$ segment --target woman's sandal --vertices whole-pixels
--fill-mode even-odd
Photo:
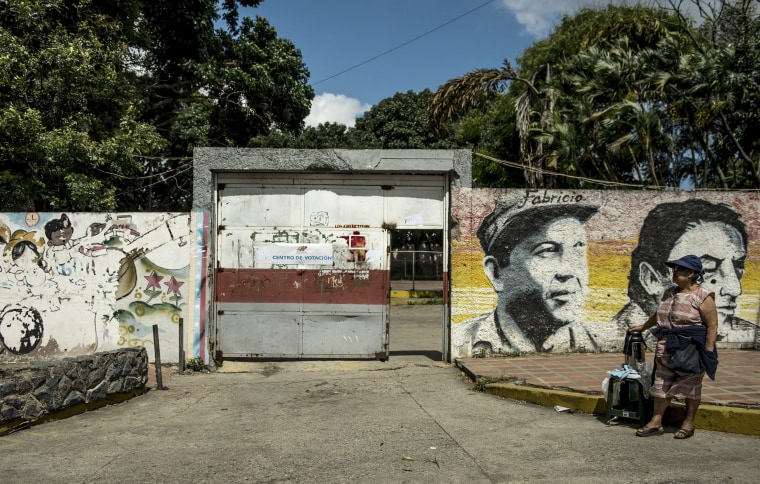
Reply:
[[[687,439],[693,436],[694,434],[695,429],[693,428],[688,429],[684,428],[679,428],[674,435],[675,440],[676,439]]]
[[[636,436],[643,437],[653,436],[657,435],[661,435],[665,432],[662,426],[656,427],[645,427],[647,426],[641,428],[636,431]]]

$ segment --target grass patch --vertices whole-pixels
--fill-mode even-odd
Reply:
[[[187,360],[185,367],[190,370],[197,372],[203,371],[207,367],[203,363],[200,357],[196,357]]]
[[[503,376],[498,378],[482,377],[477,379],[473,384],[473,390],[482,392],[485,391],[486,385],[494,383],[511,383],[517,380],[519,378],[512,376]]]
[[[473,358],[507,358],[524,356],[524,354],[517,351],[504,352],[492,353],[488,352],[485,348],[481,348],[478,352],[472,355]]]

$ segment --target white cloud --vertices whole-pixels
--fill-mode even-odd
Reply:
[[[580,6],[590,4],[589,0],[573,0],[551,1],[529,0],[502,0],[502,4],[515,15],[516,20],[524,27],[526,33],[534,37],[542,37],[548,34],[561,18],[564,13],[568,13],[575,12]]]
[[[306,126],[315,126],[327,122],[344,124],[348,127],[353,127],[355,123],[356,118],[371,108],[370,104],[362,103],[357,99],[348,97],[342,94],[324,93],[316,96],[312,102],[310,113],[305,120]]]
[[[631,0],[612,0],[608,1],[590,0],[555,0],[551,1],[531,0],[501,0],[502,5],[514,14],[516,19],[524,28],[524,32],[536,38],[542,38],[549,34],[565,13],[572,14],[576,12],[582,7],[586,6],[595,7],[606,5],[607,3],[624,4],[642,3],[647,4],[657,4],[657,0],[643,0],[639,1]],[[691,2],[683,2],[682,7],[685,13],[696,16],[696,9]],[[660,6],[668,7],[668,1],[659,1]]]

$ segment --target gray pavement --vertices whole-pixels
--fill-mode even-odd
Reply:
[[[509,400],[472,390],[472,384],[455,366],[431,359],[440,348],[439,306],[411,306],[392,310],[390,361],[323,361],[267,362],[225,365],[218,372],[169,376],[164,382],[168,390],[155,390],[117,405],[32,427],[0,438],[0,478],[4,483],[57,482],[319,482],[454,482],[756,482],[757,457],[760,453],[759,437],[698,430],[692,439],[677,442],[671,435],[637,439],[632,425],[607,426],[600,417],[578,413],[559,413],[550,408]]]

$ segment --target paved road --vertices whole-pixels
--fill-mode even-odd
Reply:
[[[415,357],[394,357],[390,362],[286,362],[253,364],[246,373],[176,374],[164,382],[168,390],[155,390],[126,402],[0,437],[0,477],[4,483],[186,482],[362,482],[385,483],[418,482],[756,482],[760,438],[699,430],[691,440],[676,441],[671,432],[661,437],[635,438],[632,426],[608,426],[592,415],[556,413],[553,409],[516,402],[473,391],[471,384],[451,365]],[[666,466],[665,458],[678,463]]]
[[[549,408],[507,400],[472,390],[472,384],[453,366],[440,361],[441,306],[392,307],[390,361],[278,362],[225,365],[218,373],[174,375],[163,381],[168,390],[153,390],[132,400],[0,437],[0,483],[106,483],[159,482],[163,483],[294,482],[334,483],[349,482],[396,483],[609,482],[756,482],[757,458],[760,454],[760,438],[699,430],[691,440],[675,441],[671,430],[661,437],[636,438],[631,425],[606,426],[601,418],[590,415],[558,413]],[[665,456],[676,464],[663,464]]]

